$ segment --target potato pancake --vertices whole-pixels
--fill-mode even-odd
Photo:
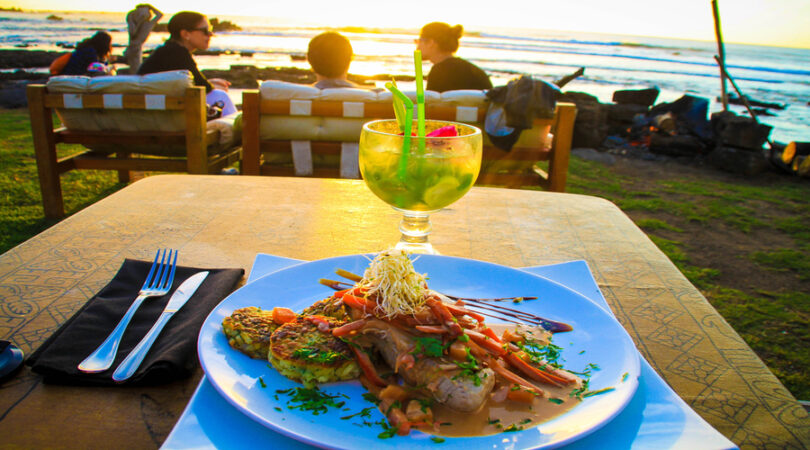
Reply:
[[[353,357],[353,353],[348,345],[327,331],[320,331],[319,325],[328,324],[330,328],[339,326],[345,322],[327,316],[311,315],[309,316],[300,316],[293,321],[280,326],[271,336],[269,358],[273,366],[286,377],[302,382],[306,386],[310,387],[316,384],[358,378],[360,371]]]

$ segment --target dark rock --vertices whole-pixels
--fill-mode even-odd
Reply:
[[[557,100],[559,102],[566,102],[578,104],[584,102],[599,103],[598,98],[590,94],[582,92],[571,91],[567,91],[562,94]]]
[[[700,139],[695,136],[689,135],[678,135],[670,136],[655,133],[650,136],[649,152],[671,156],[695,156],[706,151],[706,145]]]
[[[21,68],[36,68],[49,67],[51,63],[65,52],[48,51],[38,50],[19,50],[5,49],[0,51],[0,69]]]
[[[636,115],[642,114],[646,114],[648,110],[647,106],[632,104],[620,104],[615,103],[606,105],[608,110],[607,115],[609,123],[631,125],[633,122]]]
[[[209,22],[214,32],[233,31],[241,31],[242,29],[241,27],[227,20],[221,22],[216,18],[210,18]]]
[[[708,118],[709,101],[704,98],[689,95],[685,95],[674,102],[668,103],[663,103],[652,107],[646,116],[653,117],[671,112],[676,121],[678,134],[691,134],[696,136],[705,141],[709,141],[713,139],[713,133]]]
[[[658,87],[638,90],[623,90],[615,91],[612,99],[615,103],[620,104],[642,105],[648,107],[652,106],[655,102],[660,92]]]
[[[586,102],[577,104],[577,113],[572,142],[572,146],[577,147],[581,147],[598,148],[606,137],[608,133],[607,116],[607,106],[599,103]]]
[[[735,94],[731,93],[728,97],[728,104],[745,105],[746,100],[751,107],[769,108],[783,110],[787,107],[787,105],[779,103],[759,101],[754,99],[749,98],[748,96],[744,96],[744,100]],[[718,101],[722,101],[721,100],[718,96]]]
[[[761,151],[756,152],[745,149],[741,149],[727,146],[719,146],[708,154],[706,159],[709,164],[719,169],[738,174],[749,176],[758,174],[769,170],[770,166],[764,153]]]
[[[577,113],[572,142],[572,147],[598,148],[608,134],[607,116],[608,112],[608,106],[600,103],[597,97],[586,93],[578,92],[566,92],[558,98],[557,102],[567,102],[576,104],[577,108]]]
[[[769,137],[772,127],[768,125],[760,123],[749,117],[743,116],[739,116],[729,111],[713,113],[711,119],[711,124],[718,141],[718,145],[722,145],[744,149],[755,150],[761,149]]]

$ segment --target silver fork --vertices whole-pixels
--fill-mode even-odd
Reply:
[[[161,256],[161,250],[158,251],[145,281],[138,295],[116,327],[101,345],[83,361],[79,364],[78,369],[83,372],[92,373],[102,372],[110,368],[114,361],[122,337],[133,315],[146,298],[156,296],[161,296],[168,293],[172,285],[174,279],[178,252],[170,249],[164,249]]]

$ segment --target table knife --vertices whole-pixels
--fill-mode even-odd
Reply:
[[[140,365],[154,342],[166,324],[170,319],[186,302],[195,292],[210,272],[204,271],[193,275],[183,282],[174,293],[156,322],[133,350],[127,356],[116,369],[112,376],[113,380],[117,382],[122,382],[130,378],[136,371]]]

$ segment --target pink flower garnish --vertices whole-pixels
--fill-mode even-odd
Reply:
[[[427,134],[426,136],[433,137],[447,137],[458,136],[458,134],[455,125],[448,125],[435,130]]]

